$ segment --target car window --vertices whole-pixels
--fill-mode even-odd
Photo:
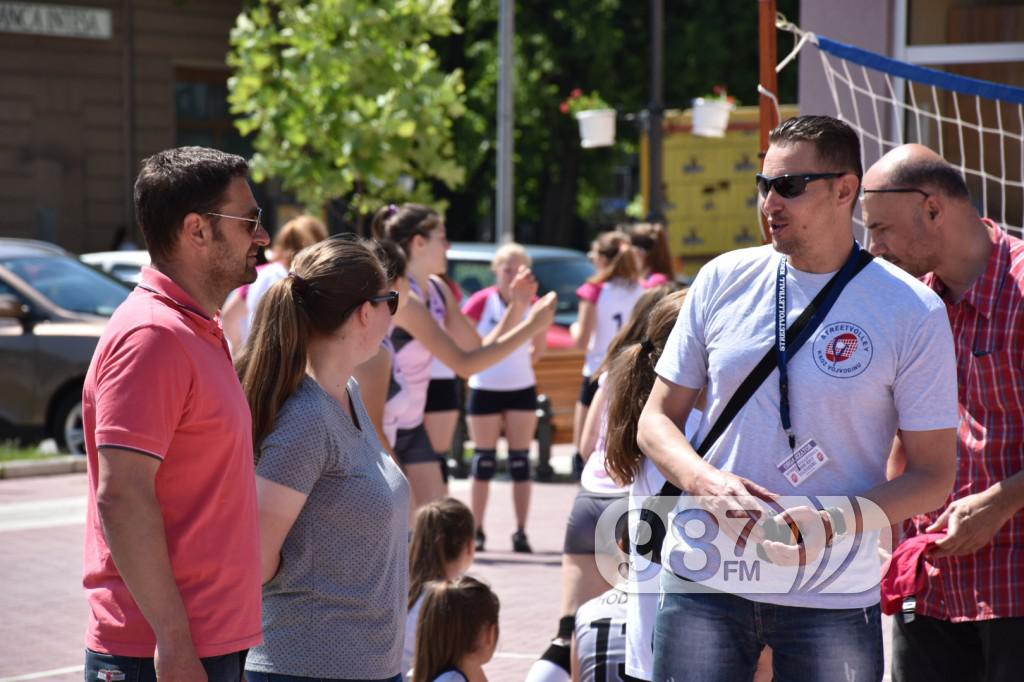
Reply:
[[[30,285],[40,294],[56,305],[70,311],[95,315],[110,316],[130,292],[130,288],[74,259],[60,256],[35,256],[0,261],[2,265]]]
[[[558,298],[557,315],[559,323],[564,324],[563,320],[568,317],[575,320],[578,310],[578,299],[575,292],[578,287],[594,274],[594,266],[585,258],[566,258],[560,259],[542,260],[535,262],[532,269],[538,281],[540,295],[544,295],[549,291],[556,291]]]
[[[134,284],[139,282],[141,278],[141,267],[137,265],[127,264],[116,264],[111,267],[110,274],[122,281],[129,284]]]

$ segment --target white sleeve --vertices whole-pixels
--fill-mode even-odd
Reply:
[[[923,319],[908,331],[907,342],[900,354],[893,387],[893,394],[898,416],[898,428],[908,431],[923,431],[958,427],[958,405],[956,360],[952,335],[945,306],[937,300]]]
[[[708,368],[708,356],[704,324],[706,317],[707,292],[712,275],[710,267],[705,266],[698,274],[686,295],[678,317],[666,343],[664,350],[656,366],[656,373],[663,378],[677,385],[695,389],[703,388],[707,382]]]

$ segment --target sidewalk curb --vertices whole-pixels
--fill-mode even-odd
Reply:
[[[38,459],[14,460],[0,463],[0,479],[5,479],[86,472],[87,462],[85,456],[67,455]]]

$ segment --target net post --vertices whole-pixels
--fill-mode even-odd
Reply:
[[[776,28],[777,0],[758,0],[759,20],[759,83],[770,92],[778,94],[778,77],[776,72],[777,54],[777,32]],[[762,169],[765,154],[767,150],[769,133],[778,123],[774,105],[770,98],[762,94],[759,97],[760,157]],[[768,243],[771,239],[762,213],[759,217],[764,242]]]

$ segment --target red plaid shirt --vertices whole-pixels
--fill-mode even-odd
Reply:
[[[980,492],[1024,469],[1024,241],[1008,236],[996,224],[986,219],[994,244],[986,270],[955,305],[946,304],[956,346],[960,424],[958,430],[958,468],[954,487],[947,503]],[[1018,511],[996,534],[990,544],[973,554],[933,560],[925,593],[918,596],[917,612],[934,618],[958,622],[1024,616],[1024,512]],[[905,523],[907,536],[919,534],[939,516],[941,509],[931,514],[918,516]],[[922,280],[942,296],[946,286],[931,272]]]

